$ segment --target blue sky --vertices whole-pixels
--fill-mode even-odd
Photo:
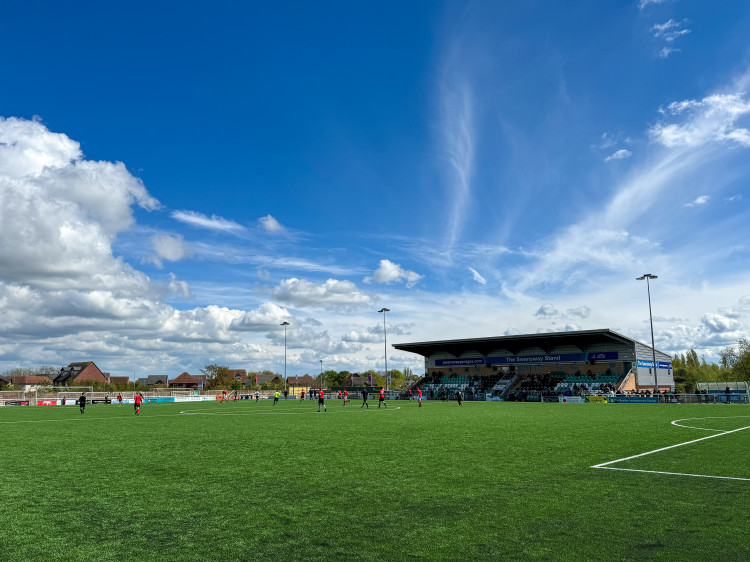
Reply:
[[[112,375],[193,372],[211,362],[249,369],[283,370],[283,321],[291,322],[287,333],[288,375],[318,372],[320,367],[358,371],[383,368],[382,307],[387,306],[388,343],[609,327],[641,341],[649,341],[647,289],[634,278],[648,272],[660,275],[651,285],[657,347],[669,354],[693,348],[710,358],[748,333],[750,318],[750,212],[750,4],[743,1],[640,0],[593,2],[440,2],[191,4],[187,3],[4,3],[0,81],[0,305],[6,320],[0,328],[0,369],[92,359]],[[388,366],[422,372],[422,358],[390,349]]]

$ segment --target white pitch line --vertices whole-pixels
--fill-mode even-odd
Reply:
[[[721,433],[700,438],[650,451],[635,455],[591,466],[591,468],[603,468],[609,465],[645,456],[682,446],[733,433],[747,429],[750,429],[750,426],[739,428]]]
[[[620,468],[604,466],[595,466],[591,468],[597,468],[611,470],[625,471],[646,473],[681,476],[697,477],[715,479],[724,479],[744,481],[750,481],[750,478],[733,477],[697,474],[672,472],[658,471],[635,469]]]
[[[709,431],[719,432],[720,433],[725,432],[725,430],[716,429],[685,425],[678,423],[678,422],[694,420],[717,419],[727,419],[746,418],[750,417],[750,416],[715,416],[713,417],[705,417],[687,418],[675,420],[672,421],[671,424],[677,427],[700,430]]]
[[[750,425],[742,428],[735,429],[693,440],[669,446],[624,458],[611,461],[592,466],[590,468],[635,472],[657,474],[694,477],[717,479],[723,479],[741,481],[750,481],[750,478],[735,477],[672,472],[637,469],[632,469],[608,466],[609,465],[641,457],[682,446],[733,433],[747,429],[750,429]],[[706,430],[706,428],[691,428],[694,429],[701,429]],[[690,427],[676,424],[680,427]],[[686,420],[674,420],[677,421],[688,421]],[[748,417],[746,416],[735,416],[738,417]],[[701,418],[692,418],[696,420]]]

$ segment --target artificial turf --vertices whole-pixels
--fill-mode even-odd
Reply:
[[[316,402],[262,402],[147,404],[137,418],[130,406],[90,405],[82,417],[76,407],[0,408],[1,475],[0,560],[141,560],[368,559],[723,560],[750,560],[750,428],[610,465],[644,472],[596,469],[592,466],[750,425],[750,408],[743,405],[553,404],[465,402],[461,409],[455,402],[390,402],[387,410],[328,400],[328,412],[318,414]],[[749,479],[739,480],[663,474],[655,471]],[[678,427],[671,420],[701,417],[686,423],[703,429]]]

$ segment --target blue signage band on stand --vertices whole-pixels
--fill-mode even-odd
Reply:
[[[637,360],[637,367],[652,368],[653,366],[653,360]],[[671,362],[667,362],[657,361],[658,367],[660,369],[672,369],[673,367]]]
[[[616,361],[619,357],[618,352],[598,352],[596,353],[552,354],[546,354],[523,356],[510,356],[479,358],[455,359],[439,359],[435,360],[435,366],[464,366],[489,364],[504,364],[513,365],[518,364],[541,363],[579,362],[596,361]]]

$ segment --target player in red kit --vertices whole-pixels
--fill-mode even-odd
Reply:
[[[139,415],[140,410],[140,406],[142,402],[142,397],[140,393],[136,393],[134,396],[134,403],[135,415]]]
[[[422,393],[421,388],[418,388],[417,390],[417,394],[419,405],[419,407],[422,407]]]
[[[302,404],[304,402],[305,398],[305,391],[303,390],[302,389],[301,394],[300,403]]]
[[[343,392],[343,397],[344,403],[343,405],[345,406],[348,400],[348,392],[349,391],[345,390]]]
[[[381,386],[379,393],[379,402],[378,409],[380,409],[381,404],[386,408],[387,408],[387,404],[385,402],[385,392],[383,388]]]
[[[322,389],[319,391],[318,406],[318,412],[320,412],[320,407],[322,406],[325,412],[327,411],[326,408],[324,400],[325,400],[325,395],[323,390]]]

